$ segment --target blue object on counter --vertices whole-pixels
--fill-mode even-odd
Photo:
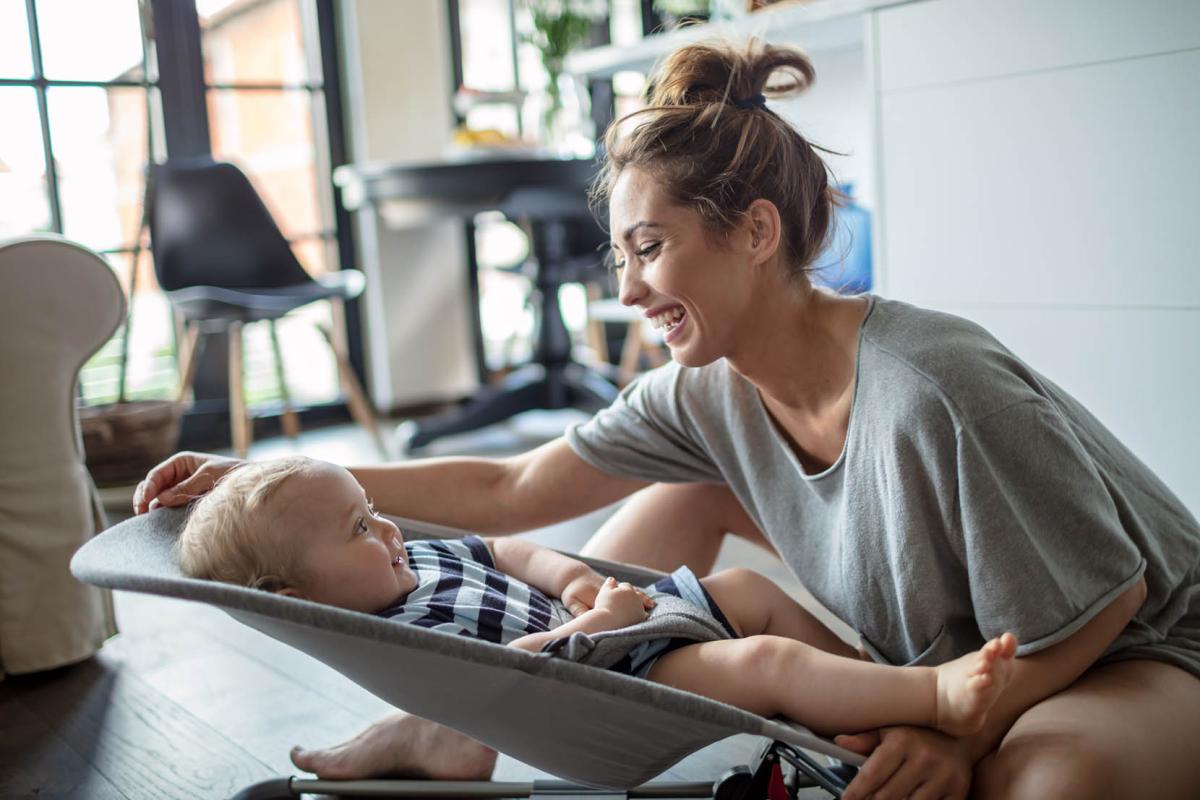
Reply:
[[[828,287],[842,294],[856,294],[870,291],[872,287],[872,258],[870,213],[853,201],[853,184],[839,184],[838,189],[849,198],[848,205],[835,209],[834,229],[827,247],[817,259],[811,278],[815,284]]]

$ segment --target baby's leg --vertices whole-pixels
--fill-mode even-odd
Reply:
[[[941,667],[893,667],[837,656],[792,639],[761,635],[743,639],[695,644],[667,653],[654,664],[647,677],[651,680],[716,699],[767,717],[786,716],[826,736],[902,724],[935,727],[958,736],[980,729],[995,699],[1006,685],[1016,640],[994,640],[983,650]]]
[[[749,569],[735,568],[716,573],[700,581],[741,636],[746,637],[763,634],[799,640],[830,653],[850,658],[858,658],[857,651],[845,642],[771,580]]]

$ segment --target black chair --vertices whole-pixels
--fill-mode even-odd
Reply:
[[[284,408],[282,419],[284,432],[293,437],[299,433],[299,422],[286,385],[275,322],[291,311],[317,301],[328,300],[334,309],[332,330],[321,329],[336,358],[340,383],[354,420],[368,430],[382,448],[373,410],[350,364],[346,347],[344,302],[360,295],[366,283],[361,271],[343,270],[314,279],[304,270],[247,177],[234,165],[205,159],[179,159],[153,167],[150,212],[151,245],[157,279],[183,324],[180,346],[180,399],[188,393],[194,380],[201,335],[222,331],[229,335],[229,378],[231,426],[234,450],[244,457],[253,435],[243,392],[242,326],[250,322],[268,321]]]

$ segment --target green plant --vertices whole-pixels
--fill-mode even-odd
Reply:
[[[707,16],[710,12],[710,0],[654,0],[653,6],[656,11],[678,18],[700,15]]]
[[[563,106],[557,78],[562,74],[565,59],[568,54],[586,41],[593,25],[598,21],[607,17],[609,11],[608,0],[523,0],[531,15],[534,31],[524,38],[538,48],[543,66],[548,76],[547,91],[550,103],[545,113],[548,128],[554,116]]]

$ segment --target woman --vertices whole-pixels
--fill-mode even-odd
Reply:
[[[861,633],[865,653],[887,663],[941,663],[1008,629],[1022,642],[1011,687],[979,735],[956,740],[919,728],[894,728],[839,737],[839,744],[871,755],[844,797],[964,798],[969,786],[982,797],[1121,796],[1194,797],[1200,767],[1200,528],[1178,499],[1080,405],[969,322],[878,297],[839,297],[814,289],[807,274],[826,241],[835,202],[825,166],[810,144],[765,106],[763,92],[785,97],[812,84],[812,64],[798,51],[753,43],[742,51],[723,45],[690,45],[671,55],[656,78],[649,109],[619,123],[606,136],[607,163],[595,187],[596,200],[608,203],[621,300],[664,328],[674,363],[641,378],[608,409],[545,447],[508,460],[453,458],[352,470],[381,510],[490,533],[518,531],[573,517],[640,491],[593,539],[585,553],[667,569],[683,564],[706,574],[727,531],[774,549],[816,597]],[[397,714],[333,751],[295,753],[297,765],[331,778],[418,768],[445,777],[477,777],[490,771],[494,754],[448,730]],[[180,504],[206,489],[232,462],[182,453],[152,471],[135,496],[135,509]]]

